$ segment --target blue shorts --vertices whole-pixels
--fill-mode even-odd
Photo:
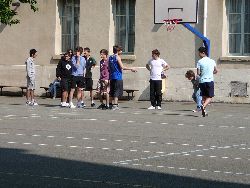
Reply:
[[[201,83],[200,82],[199,87],[201,91],[201,96],[213,98],[211,97],[214,97],[214,83],[213,81],[211,82],[207,82]]]

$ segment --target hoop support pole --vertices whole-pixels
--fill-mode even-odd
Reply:
[[[188,23],[183,23],[181,24],[191,32],[194,34],[203,41],[204,46],[207,48],[208,52],[208,57],[210,56],[211,44],[210,40],[201,33],[195,28],[193,27]]]

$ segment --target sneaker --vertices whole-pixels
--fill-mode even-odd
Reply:
[[[77,108],[84,108],[84,105],[83,104],[79,102],[78,104],[77,102]]]
[[[38,106],[38,103],[36,102],[34,102],[29,105],[33,106]]]
[[[113,105],[112,110],[119,110],[119,107],[117,105]]]
[[[157,111],[158,110],[162,110],[161,106],[156,106]]]
[[[61,103],[61,107],[69,107],[69,103],[63,102]]]
[[[76,106],[73,106],[75,105],[71,102],[69,105],[69,108],[76,108]]]
[[[149,110],[153,110],[157,108],[153,106],[152,106],[151,106],[147,109]]]
[[[86,107],[85,103],[83,102],[81,102],[81,104],[82,108]]]
[[[30,101],[26,101],[26,104],[27,106],[31,104],[31,102]]]
[[[105,105],[104,105],[102,109],[103,110],[108,110],[109,108],[109,106]]]
[[[204,117],[208,116],[208,114],[207,114],[205,109],[202,105],[201,107],[202,115]]]
[[[197,112],[200,112],[201,110],[201,108],[198,108],[193,110],[191,111],[195,113]]]
[[[95,103],[91,103],[91,107],[95,107]]]
[[[106,105],[104,104],[102,104],[100,105],[99,105],[97,109],[104,109],[102,108]]]

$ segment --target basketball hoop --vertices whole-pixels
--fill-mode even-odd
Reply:
[[[181,19],[165,19],[167,20],[163,20],[164,24],[166,27],[168,32],[172,32],[175,28],[177,24],[178,24],[183,20]]]

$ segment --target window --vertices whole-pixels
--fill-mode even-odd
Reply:
[[[62,8],[61,16],[62,30],[62,52],[66,52],[69,49],[75,49],[75,47],[79,45],[79,22],[80,4],[80,0],[61,0],[63,1]]]
[[[250,1],[248,0],[227,0],[227,4],[229,32],[229,54],[234,55],[238,55],[243,56],[250,55]]]
[[[115,3],[115,43],[123,47],[123,52],[126,54],[132,54],[134,53],[135,39],[135,0],[116,0]]]

